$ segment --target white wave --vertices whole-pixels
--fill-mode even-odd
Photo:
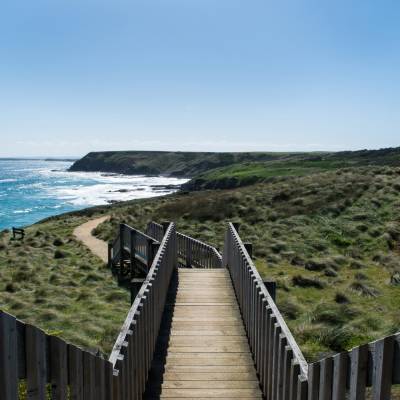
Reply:
[[[6,183],[17,182],[17,179],[7,178],[3,179],[0,179],[0,183]]]
[[[160,196],[171,193],[177,190],[179,186],[187,181],[187,179],[156,177],[134,176],[101,176],[99,173],[96,177],[97,182],[92,182],[88,184],[83,184],[81,176],[78,184],[72,184],[68,186],[54,186],[47,188],[48,192],[56,196],[57,198],[75,206],[81,206],[102,205],[117,201],[123,201]]]
[[[32,212],[34,210],[31,208],[25,208],[27,209],[18,210],[14,210],[13,213],[14,214],[23,214]]]

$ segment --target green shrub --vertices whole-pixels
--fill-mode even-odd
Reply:
[[[335,295],[335,302],[339,304],[346,304],[350,303],[350,301],[348,297],[345,294],[338,292]]]
[[[311,287],[319,289],[323,289],[326,285],[326,284],[318,279],[312,279],[304,277],[300,275],[297,275],[292,278],[292,282],[294,286],[305,287],[303,288],[310,287]]]

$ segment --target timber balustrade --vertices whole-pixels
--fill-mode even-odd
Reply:
[[[164,234],[164,230],[165,232],[164,226],[153,221],[152,221],[148,223],[145,233],[149,236],[155,239],[160,242],[162,241]]]
[[[347,399],[354,400],[361,400],[366,398],[376,400],[391,400],[392,385],[400,383],[400,332],[376,341],[356,347],[349,351],[342,352],[309,365],[308,390],[308,400],[316,400],[320,399],[337,400]],[[397,388],[395,400],[399,398],[400,388]],[[372,388],[367,390],[367,386]]]
[[[264,284],[233,224],[229,223],[225,238],[223,257],[223,267],[227,267],[230,273],[242,316],[264,396],[268,399],[306,399],[307,393],[307,386],[308,366],[300,349],[293,337],[276,305]]]
[[[114,395],[115,399],[126,400],[140,399],[144,391],[157,339],[172,274],[177,265],[176,238],[175,224],[171,223],[166,232],[146,278],[129,312],[118,337],[110,357],[118,381]]]
[[[222,257],[216,248],[182,233],[177,232],[178,256],[182,265],[186,267],[203,268],[222,268]],[[158,240],[162,237],[164,230],[164,226],[152,221],[147,226],[146,233]]]
[[[120,224],[119,233],[114,241],[109,244],[108,256],[110,269],[115,270],[121,277],[126,276],[130,273],[135,261],[139,261],[142,266],[144,266],[147,272],[152,263],[160,242],[154,238],[144,233],[137,229],[133,228],[126,224]]]
[[[6,312],[0,311],[0,400],[16,400],[20,397],[35,400],[45,400],[50,399],[65,400],[69,399],[74,400],[88,399],[93,400],[106,400],[113,399],[112,393],[113,379],[113,364],[102,358],[68,343],[57,337],[48,335],[37,327],[21,322]]]
[[[264,396],[269,400],[347,400],[362,400],[367,398],[374,400],[387,400],[391,398],[392,385],[400,384],[400,333],[386,337],[380,340],[354,348],[347,352],[340,353],[308,365],[269,292],[266,288],[234,225],[229,223],[225,238],[223,258],[223,266],[229,269],[239,305]],[[373,386],[368,392],[365,388]]]

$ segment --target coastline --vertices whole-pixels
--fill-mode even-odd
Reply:
[[[8,229],[13,226],[20,227],[29,226],[50,217],[93,207],[109,205],[136,199],[157,197],[176,192],[187,179],[158,176],[111,174],[107,172],[71,172],[67,170],[73,163],[59,160],[54,161],[18,159],[8,160],[1,159],[0,164],[0,229]]]

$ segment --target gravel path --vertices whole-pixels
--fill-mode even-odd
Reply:
[[[92,232],[97,226],[110,218],[110,216],[105,216],[95,219],[91,220],[75,228],[73,232],[77,239],[84,243],[94,254],[101,258],[104,262],[108,262],[108,254],[107,242],[102,240],[98,239],[92,235]]]

